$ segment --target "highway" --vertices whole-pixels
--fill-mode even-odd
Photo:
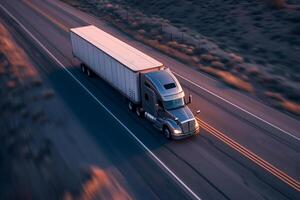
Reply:
[[[41,72],[51,83],[73,113],[86,128],[99,147],[121,173],[132,196],[137,199],[300,199],[300,122],[288,115],[275,110],[248,96],[232,89],[212,78],[195,71],[194,67],[187,66],[161,53],[134,40],[103,21],[60,2],[56,0],[39,1],[35,0],[18,1],[0,0],[0,15],[2,20],[9,25],[11,31],[18,42],[24,48]],[[93,24],[159,60],[167,66],[176,74],[184,89],[186,94],[193,94],[193,102],[191,107],[194,112],[200,108],[199,121],[202,127],[201,135],[180,141],[167,141],[148,121],[140,119],[128,110],[126,100],[99,77],[89,78],[80,72],[78,60],[73,59],[68,29],[82,25]]]

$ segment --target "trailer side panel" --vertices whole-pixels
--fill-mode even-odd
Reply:
[[[124,95],[130,100],[136,104],[140,103],[139,75],[139,72],[132,71],[112,57],[107,54],[86,40],[71,31],[71,39],[73,55],[75,56],[87,65],[98,75],[105,80]]]

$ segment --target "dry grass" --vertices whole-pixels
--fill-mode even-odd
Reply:
[[[247,69],[246,68],[246,73],[250,76],[256,77],[260,75],[261,73],[257,67],[251,67]]]
[[[248,92],[253,92],[254,89],[253,88],[251,84],[241,79],[234,75],[229,72],[216,69],[215,69],[211,67],[204,67],[200,69],[210,74],[219,78],[224,82],[229,85],[235,88]]]
[[[296,10],[300,10],[300,5],[296,4],[290,4],[285,1],[287,0],[268,0],[268,3],[273,7],[277,9],[285,9]]]
[[[285,0],[269,0],[270,4],[276,8],[279,9],[281,9],[285,7]]]
[[[131,33],[136,39],[156,49],[168,55],[185,63],[191,65],[196,65],[197,63],[195,62],[196,60],[182,52],[167,45],[161,43],[157,40],[150,40],[142,36]]]
[[[200,59],[207,62],[210,62],[214,60],[214,57],[210,54],[204,54],[200,56]]]
[[[77,194],[67,192],[62,199],[65,200],[72,200],[79,199],[83,200],[104,199],[125,199],[129,200],[133,198],[126,192],[126,191],[118,181],[115,177],[111,176],[110,171],[105,171],[101,169],[96,166],[92,166],[89,168],[83,168],[81,172],[84,179],[86,179],[82,184],[82,188],[80,192]]]
[[[280,107],[280,108],[296,115],[299,115],[300,117],[300,104],[292,101],[288,100],[285,98],[279,93],[273,92],[268,92],[270,91],[266,92],[265,91],[265,95],[269,98],[273,100],[274,100],[273,103],[276,107]]]
[[[212,66],[219,69],[224,69],[225,66],[222,62],[218,61],[214,61],[211,63],[211,67]]]
[[[0,49],[3,54],[5,54],[9,62],[12,66],[11,71],[12,71],[14,76],[20,78],[32,77],[37,73],[31,68],[27,68],[26,73],[20,69],[22,68],[30,65],[28,61],[28,59],[23,49],[19,48],[16,44],[8,31],[4,25],[0,24]],[[3,63],[2,67],[4,67],[5,63]]]
[[[0,27],[0,43],[1,51],[6,55],[8,59],[11,64],[16,65],[23,64],[24,62],[24,53],[22,49],[16,47],[16,46],[13,40],[12,39],[10,34],[5,27],[1,24]]]
[[[244,61],[244,59],[240,56],[233,53],[230,53],[229,56],[233,62],[238,63],[243,63]]]
[[[281,103],[282,108],[290,112],[291,113],[295,114],[299,116],[300,116],[300,104],[298,104],[298,103],[287,100],[283,100]]]
[[[265,95],[269,98],[277,101],[283,101],[283,99],[284,99],[282,95],[278,93],[267,91],[266,93],[265,91]]]

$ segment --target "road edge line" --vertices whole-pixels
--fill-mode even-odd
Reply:
[[[86,90],[87,93],[113,117],[136,141],[153,157],[156,162],[157,162],[170,174],[196,199],[201,200],[201,198],[196,194],[170,169],[144,144],[133,132],[116,117],[99,99],[79,81],[62,63],[44,46],[31,32],[27,30],[25,26],[14,17],[1,3],[0,5],[1,9],[7,13],[27,34],[36,42],[41,46],[44,51],[49,54],[51,58],[73,78],[82,88]]]

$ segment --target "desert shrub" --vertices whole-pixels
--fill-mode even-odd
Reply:
[[[285,0],[269,0],[270,4],[274,7],[278,9],[284,8],[285,4]]]
[[[286,100],[282,101],[281,104],[282,108],[294,114],[299,115],[300,115],[300,105],[294,102]]]
[[[204,54],[200,56],[200,59],[207,62],[210,62],[214,60],[214,57],[210,54]]]
[[[212,68],[213,67],[203,67],[205,68],[201,68],[201,70],[206,72],[216,77],[221,79],[223,82],[232,87],[248,92],[253,92],[254,89],[253,88],[251,84],[243,80],[229,72]]]
[[[225,65],[221,62],[217,61],[213,61],[211,64],[211,66],[212,66],[219,69],[224,69]]]
[[[263,93],[269,98],[277,101],[283,101],[283,98],[281,94],[273,92],[267,91]]]
[[[194,50],[194,54],[196,55],[200,55],[208,53],[208,50],[206,48],[200,47],[196,47]]]

